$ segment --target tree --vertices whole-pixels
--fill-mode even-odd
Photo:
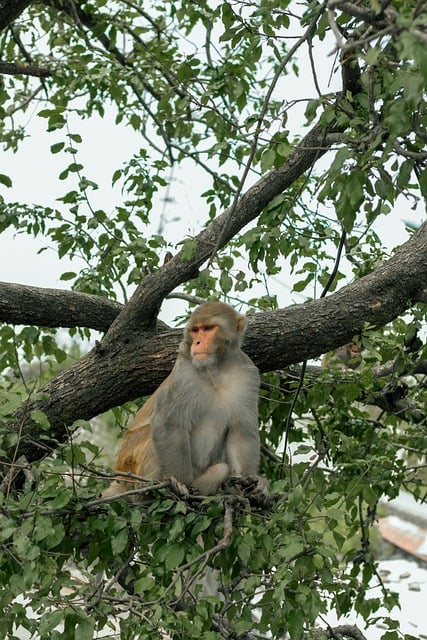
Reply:
[[[5,151],[19,153],[32,125],[25,120],[31,111],[46,121],[46,140],[58,160],[60,183],[58,204],[0,201],[0,228],[49,239],[60,256],[80,257],[84,267],[61,274],[71,290],[51,290],[6,283],[0,285],[1,348],[4,392],[1,453],[4,466],[1,532],[2,630],[11,639],[18,624],[43,638],[90,638],[115,626],[123,638],[157,637],[196,638],[311,637],[329,606],[342,616],[353,607],[371,624],[381,604],[391,609],[396,600],[381,584],[382,598],[366,598],[371,579],[379,581],[370,542],[380,498],[396,496],[403,486],[424,498],[422,467],[426,448],[425,392],[426,352],[422,334],[427,296],[427,224],[408,225],[409,239],[389,253],[374,227],[380,217],[422,206],[427,192],[426,143],[427,9],[421,0],[330,0],[326,3],[289,1],[144,3],[139,0],[77,2],[13,0],[0,8],[1,138]],[[137,508],[117,499],[110,504],[96,498],[107,476],[90,420],[113,408],[114,421],[123,424],[135,400],[152,392],[172,367],[181,333],[157,319],[166,297],[178,296],[192,304],[203,298],[221,298],[251,312],[244,348],[264,374],[260,410],[264,451],[263,470],[270,478],[275,498],[271,511],[260,511],[229,490],[207,501],[176,499],[163,484],[147,490],[152,499]],[[81,162],[83,120],[99,116],[132,129],[139,149],[99,185]],[[196,235],[170,237],[160,201],[174,198],[173,171],[182,166],[205,187],[202,194],[191,184],[191,198],[202,203],[204,223]],[[357,372],[325,370],[303,363],[354,339],[364,346],[364,364]],[[110,178],[121,199],[110,211],[97,206],[97,192],[106,189]],[[301,68],[311,79],[309,97],[288,98]],[[362,631],[348,625],[325,630],[324,637],[362,638]],[[215,595],[200,593],[206,573],[216,578]],[[292,295],[283,300],[275,281],[292,282]],[[320,76],[322,70],[340,81],[337,90],[329,89]],[[385,615],[388,640],[399,637],[394,620]],[[10,176],[1,174],[0,184],[11,187]],[[39,617],[28,617],[28,602]],[[374,415],[365,405],[381,407]]]

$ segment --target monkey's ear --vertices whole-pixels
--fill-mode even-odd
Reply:
[[[248,320],[247,318],[243,316],[239,316],[238,320],[237,321],[237,326],[236,328],[238,333],[243,333],[246,329],[248,324]]]
[[[185,358],[190,359],[190,342],[186,339],[186,335],[183,340],[181,342],[178,349],[178,353],[184,356]]]

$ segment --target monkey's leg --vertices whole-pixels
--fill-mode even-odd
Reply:
[[[229,467],[227,463],[218,463],[207,468],[204,473],[194,480],[192,484],[202,495],[210,495],[214,494],[230,473]]]

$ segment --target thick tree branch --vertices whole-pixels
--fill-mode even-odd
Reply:
[[[365,635],[354,625],[342,625],[335,627],[328,627],[327,634],[327,638],[336,640],[338,638],[346,637],[355,640],[367,640]]]
[[[11,63],[0,61],[0,74],[17,75],[26,75],[38,77],[42,77],[42,78],[51,76],[52,72],[47,68],[32,64],[19,64]]]
[[[147,276],[136,290],[123,312],[113,325],[106,337],[106,345],[122,339],[124,333],[128,336],[140,333],[141,328],[150,328],[156,318],[163,299],[180,284],[196,276],[199,268],[210,256],[215,246],[219,249],[226,245],[241,229],[255,219],[273,198],[288,188],[312,166],[329,148],[325,141],[326,132],[322,123],[318,122],[298,145],[281,168],[271,171],[264,176],[243,195],[236,206],[228,209],[195,237],[195,250],[190,260],[184,260],[182,252],[177,254],[157,271]]]
[[[123,308],[121,304],[98,296],[65,290],[37,288],[24,285],[0,282],[0,321],[11,324],[30,324],[42,327],[85,327],[105,332]]]
[[[0,0],[0,31],[7,27],[28,7],[32,0]]]
[[[277,370],[310,357],[314,357],[348,342],[356,334],[362,332],[366,323],[382,326],[411,307],[419,289],[425,288],[427,281],[427,222],[391,258],[372,273],[325,298],[274,312],[257,314],[251,318],[243,347],[261,371]],[[175,360],[177,347],[182,334],[182,330],[168,330],[161,333],[142,331],[133,337],[105,345],[102,341],[95,349],[73,366],[59,374],[42,389],[49,399],[29,402],[16,416],[16,425],[22,425],[23,436],[16,454],[25,454],[29,462],[43,455],[44,449],[35,443],[38,437],[38,426],[28,419],[30,411],[37,408],[45,412],[50,420],[52,443],[65,438],[65,426],[80,418],[88,419],[121,403],[152,392],[170,371]],[[43,436],[46,444],[46,432]]]

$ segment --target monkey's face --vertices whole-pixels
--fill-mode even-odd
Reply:
[[[350,359],[357,358],[361,357],[361,349],[358,345],[354,343],[350,343],[348,346],[348,354]]]
[[[215,368],[232,356],[239,348],[246,325],[246,318],[237,313],[234,309],[225,303],[217,302],[206,302],[196,309],[191,316],[184,332],[184,338],[180,346],[180,352],[186,359],[190,359],[194,367],[198,369]]]
[[[189,329],[189,334],[191,341],[190,353],[192,360],[195,364],[212,362],[218,348],[219,326],[214,324],[203,324],[202,323],[192,325]]]

